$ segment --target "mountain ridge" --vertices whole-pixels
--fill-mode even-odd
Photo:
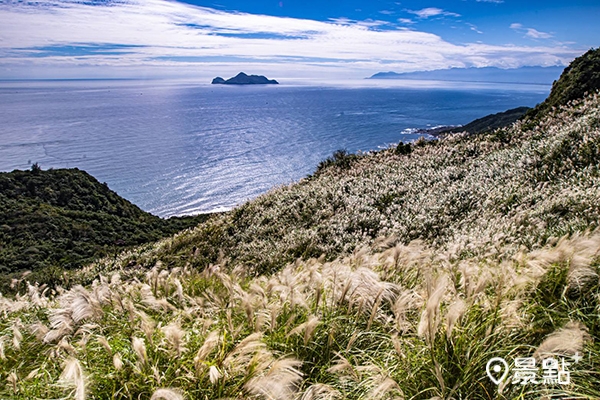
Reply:
[[[467,68],[455,68],[425,71],[420,71],[404,73],[398,73],[391,71],[377,73],[365,79],[395,79],[418,80],[431,80],[465,82],[476,82],[499,83],[550,84],[559,77],[564,67],[552,66],[554,67],[524,67],[513,69],[503,69],[495,67]]]

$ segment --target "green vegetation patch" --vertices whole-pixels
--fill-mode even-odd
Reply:
[[[40,272],[49,267],[57,267],[61,269],[72,269],[86,264],[99,257],[118,254],[126,248],[157,240],[198,224],[208,218],[204,216],[163,219],[146,212],[121,197],[87,173],[76,169],[61,169],[44,171],[35,163],[30,171],[16,171],[0,174],[0,271],[2,275],[30,269],[42,280],[45,274]]]

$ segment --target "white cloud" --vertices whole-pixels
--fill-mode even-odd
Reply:
[[[246,71],[271,72],[277,76],[339,76],[360,78],[381,70],[407,71],[472,66],[512,66],[566,63],[581,53],[564,47],[498,46],[477,43],[457,45],[431,33],[403,29],[384,21],[338,19],[329,22],[222,11],[165,0],[126,0],[103,5],[54,0],[32,1],[25,3],[0,3],[0,77],[18,71],[22,75],[30,71],[52,71],[57,74],[74,74],[78,71],[92,71],[117,74],[134,71],[160,71],[163,75],[200,74],[212,75]],[[81,52],[70,52],[70,45]],[[422,15],[435,15],[432,10]]]
[[[538,30],[532,28],[528,28],[527,31],[526,35],[532,38],[539,39],[547,39],[552,37],[554,36],[550,34],[545,32],[537,31]]]
[[[471,30],[479,34],[483,34],[483,32],[479,30],[477,26],[473,24],[469,23],[466,23],[467,27],[468,25],[470,29]]]
[[[520,33],[524,33],[526,37],[528,37],[534,39],[548,39],[553,37],[553,35],[549,33],[539,31],[533,28],[525,28],[522,24],[518,23],[511,23],[510,28]]]
[[[478,2],[495,3],[497,4],[504,3],[504,0],[475,0]]]
[[[446,11],[439,8],[433,7],[427,7],[429,8],[424,8],[420,10],[407,10],[407,12],[417,15],[420,18],[427,18],[437,16],[449,16],[460,17],[460,14],[455,13]]]

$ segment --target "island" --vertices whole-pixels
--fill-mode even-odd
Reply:
[[[238,85],[261,84],[280,84],[275,80],[270,80],[264,76],[256,75],[248,75],[241,71],[238,75],[229,79],[225,80],[221,77],[217,77],[213,79],[212,84],[221,84]]]

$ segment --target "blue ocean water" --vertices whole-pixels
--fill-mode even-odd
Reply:
[[[76,82],[0,82],[0,170],[27,169],[35,161],[44,168],[76,167],[87,171],[121,195],[146,210],[161,216],[181,215],[225,210],[263,193],[277,185],[290,183],[314,172],[318,163],[340,148],[353,152],[386,148],[389,144],[418,138],[409,129],[464,124],[485,115],[520,106],[534,106],[548,95],[550,88],[545,86],[462,88],[405,88],[278,86],[217,86],[182,83],[116,81],[80,81]]]

